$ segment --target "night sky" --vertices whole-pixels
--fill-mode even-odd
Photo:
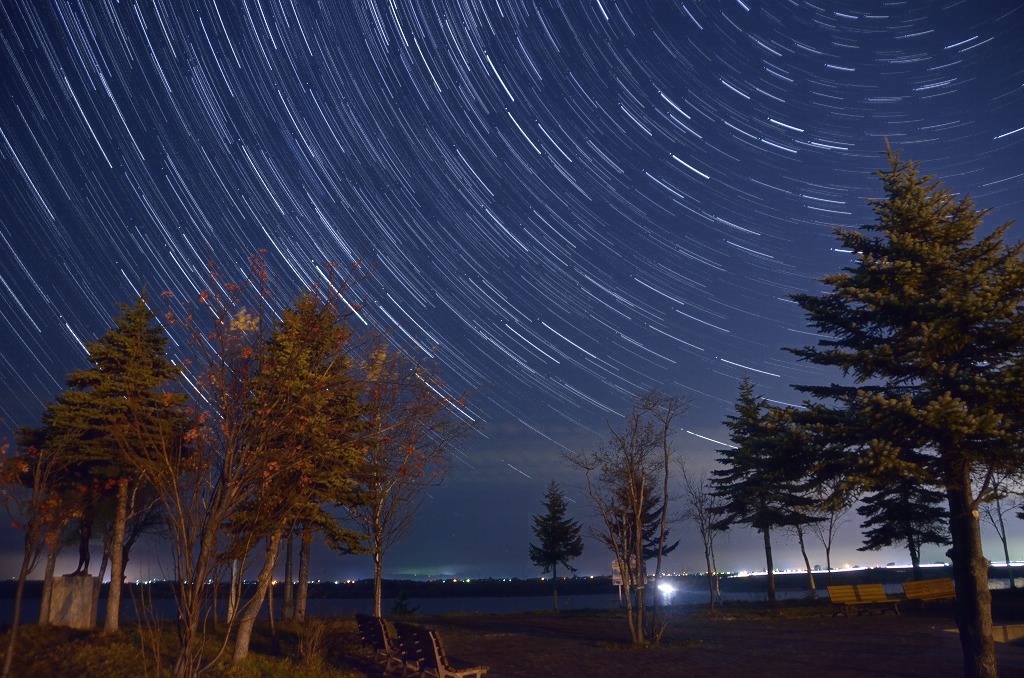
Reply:
[[[836,378],[780,350],[816,341],[788,294],[820,289],[814,280],[851,262],[829,230],[872,220],[863,199],[879,195],[884,139],[992,211],[989,227],[1024,213],[1024,11],[1015,0],[927,1],[529,0],[130,0],[5,0],[0,6],[0,413],[8,427],[35,423],[69,371],[86,365],[83,343],[101,335],[122,303],[144,288],[189,297],[205,285],[208,259],[240,279],[248,256],[264,248],[281,285],[294,291],[321,280],[326,262],[363,263],[371,275],[354,290],[370,325],[394,328],[394,340],[414,357],[438,363],[451,393],[466,392],[478,432],[460,444],[449,481],[431,492],[412,536],[387,559],[387,575],[534,576],[527,552],[530,520],[551,477],[562,481],[580,518],[586,505],[560,454],[593,445],[635,392],[652,387],[693,399],[675,442],[694,470],[711,467],[740,379],[749,374],[772,402],[799,403],[789,385]],[[719,564],[728,569],[764,566],[755,535],[741,529],[722,542]],[[325,555],[314,564],[314,577],[367,576],[369,559]],[[868,564],[901,559],[901,551],[859,554],[855,515],[835,559]],[[683,543],[669,567],[699,568],[701,560],[690,528],[680,526]],[[611,555],[590,541],[580,572],[607,573]],[[797,550],[780,536],[777,565],[797,567]],[[154,576],[160,564],[133,561]]]

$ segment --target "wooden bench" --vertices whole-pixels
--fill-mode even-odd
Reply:
[[[857,585],[832,585],[827,587],[831,603],[837,607],[836,614],[842,613],[849,616],[851,610],[856,610],[858,614],[863,610],[881,609],[882,611],[891,606],[895,614],[899,615],[899,599],[889,597],[882,584],[861,584]]]
[[[383,668],[385,675],[393,669],[403,669],[403,675],[406,668],[417,670],[417,666],[406,667],[406,664],[396,642],[391,636],[384,618],[357,613],[355,617],[362,640],[374,651],[375,659]]]
[[[471,666],[455,662],[446,654],[438,632],[408,623],[395,622],[394,626],[397,634],[399,648],[407,665],[415,665],[417,674],[439,678],[481,678],[490,668],[486,666]]]
[[[905,582],[901,583],[906,600],[919,600],[923,604],[928,601],[955,599],[955,589],[953,580],[949,578],[939,578]]]

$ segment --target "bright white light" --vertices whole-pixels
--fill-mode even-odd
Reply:
[[[658,590],[664,594],[670,594],[675,592],[675,587],[671,583],[667,582],[662,582],[657,585]]]

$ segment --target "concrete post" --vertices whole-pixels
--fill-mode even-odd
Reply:
[[[66,626],[82,630],[90,630],[96,628],[97,612],[94,602],[93,589],[96,577],[87,575],[67,575],[54,578],[53,592],[50,603],[50,623],[54,625]]]

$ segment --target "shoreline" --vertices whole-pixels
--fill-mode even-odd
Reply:
[[[546,579],[489,578],[469,579],[446,578],[442,579],[385,579],[383,583],[383,597],[431,598],[529,596],[551,596],[551,581]],[[912,568],[888,566],[813,572],[816,588],[821,591],[829,582],[836,584],[878,583],[894,586],[912,579]],[[347,581],[310,581],[309,594],[310,598],[373,598],[373,583],[371,579]],[[558,578],[558,596],[604,594],[618,592],[610,576]],[[719,579],[722,593],[757,593],[765,590],[765,573],[723,573]],[[775,573],[776,591],[810,591],[807,572],[786,571]],[[703,574],[663,575],[663,579],[679,590],[698,592],[708,590],[707,578]],[[126,586],[146,590],[147,595],[159,598],[172,595],[169,581],[157,581],[149,583],[127,582]],[[950,565],[922,566],[924,578],[952,577],[952,570]],[[990,582],[1004,582],[997,588],[1006,587],[1006,565],[992,565],[989,570]],[[17,582],[13,579],[0,581],[0,600],[13,598]],[[31,578],[26,585],[26,598],[39,597],[43,581]],[[1013,571],[1015,580],[1024,585],[1024,565],[1014,564]],[[100,597],[105,597],[110,582],[105,582]],[[275,592],[278,596],[282,588],[279,582],[275,582]],[[227,585],[221,583],[221,596],[226,595]]]

